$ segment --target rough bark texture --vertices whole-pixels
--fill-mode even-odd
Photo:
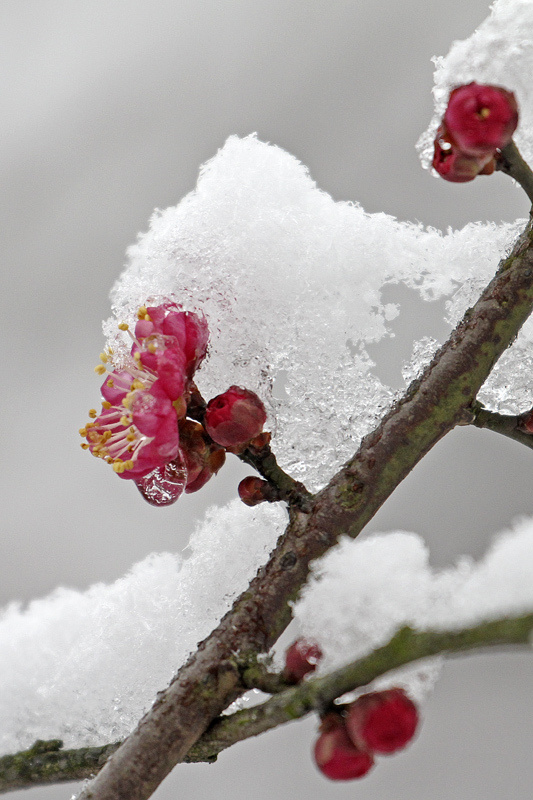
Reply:
[[[334,544],[341,533],[356,536],[400,482],[439,439],[459,423],[471,417],[469,409],[495,362],[514,338],[533,307],[533,236],[530,222],[508,258],[503,261],[496,276],[430,364],[422,377],[411,385],[403,398],[386,416],[376,430],[364,439],[358,452],[317,496],[311,514],[293,510],[290,524],[269,561],[218,626],[183,667],[121,747],[113,755],[90,786],[79,796],[85,800],[147,800],[174,765],[183,759],[214,718],[244,690],[241,675],[242,666],[252,654],[265,651],[274,643],[290,620],[288,601],[294,598],[307,576],[310,562]]]

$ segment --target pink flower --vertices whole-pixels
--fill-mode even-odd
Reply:
[[[194,371],[206,353],[208,333],[205,321],[194,314],[177,310],[177,306],[171,302],[148,308],[140,307],[131,350],[132,362],[120,370],[108,371],[105,365],[109,359],[109,354],[102,354],[103,363],[95,369],[99,374],[108,373],[102,387],[103,409],[100,415],[94,410],[89,413],[93,419],[80,432],[88,441],[83,446],[93,454],[106,460],[120,477],[138,481],[175,460],[179,450],[178,418],[185,417]],[[153,480],[165,481],[172,471],[170,467],[167,476],[155,476]],[[119,329],[128,330],[128,325],[120,324]],[[150,494],[147,479],[145,483],[146,494]]]
[[[168,302],[155,307],[142,307],[138,312],[139,319],[135,329],[135,336],[139,339],[145,338],[155,334],[161,334],[174,338],[184,357],[187,377],[191,378],[206,354],[209,334],[206,320],[194,313],[181,311],[176,304]]]
[[[137,480],[170,461],[176,456],[179,446],[179,438],[176,411],[171,401],[155,384],[149,389],[134,388],[135,380],[129,390],[113,404],[105,399],[102,413],[80,431],[87,439],[87,447],[93,455],[102,458],[112,465],[114,470],[120,477]],[[116,373],[123,383],[124,372]],[[110,373],[113,380],[115,373]]]
[[[418,711],[416,706],[401,688],[394,688],[389,690],[364,694],[351,704],[346,721],[346,726],[348,733],[354,744],[378,753],[389,754],[405,747],[414,736],[418,723]]]
[[[227,448],[238,448],[244,446],[252,439],[260,434],[266,421],[266,413],[263,404],[257,395],[250,391],[236,386],[231,386],[227,391],[209,401],[206,410],[204,424],[208,433],[215,442]]]
[[[514,94],[500,87],[489,85],[481,85],[473,82],[459,87],[451,92],[444,118],[444,124],[454,144],[465,155],[477,157],[493,155],[496,149],[500,149],[510,142],[518,123],[518,108]]]
[[[314,746],[314,759],[320,771],[327,777],[333,780],[350,780],[362,777],[372,768],[374,761],[371,753],[355,745],[350,738],[346,730],[343,717],[339,714],[332,713],[325,715],[320,728],[320,734]]]

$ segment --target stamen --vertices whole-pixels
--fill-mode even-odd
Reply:
[[[118,329],[122,331],[125,331],[129,330],[129,326],[127,323],[123,322],[118,324]]]
[[[90,409],[88,413],[90,418],[95,419],[97,416],[97,410],[95,409]]]
[[[94,370],[97,374],[102,375],[107,372],[106,367],[102,364],[98,364],[94,369]]]

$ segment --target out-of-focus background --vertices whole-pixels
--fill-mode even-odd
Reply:
[[[489,12],[486,0],[419,3],[414,0],[296,0],[292,2],[148,0],[2,0],[0,34],[2,237],[2,358],[0,487],[0,604],[41,596],[59,585],[84,588],[97,581],[112,581],[151,551],[182,550],[205,506],[234,497],[238,480],[250,472],[236,461],[200,492],[165,510],[147,506],[133,487],[80,449],[77,431],[98,401],[100,379],[92,372],[103,343],[100,324],[109,313],[107,294],[124,261],[124,252],[154,209],[175,203],[195,185],[198,168],[233,133],[251,133],[287,149],[307,165],[319,186],[337,199],[359,201],[368,212],[381,211],[445,229],[476,220],[512,220],[529,212],[525,197],[501,174],[460,187],[436,180],[421,168],[413,145],[432,114],[432,54],[446,54],[453,39],[467,37]],[[338,798],[433,800],[532,797],[531,655],[479,656],[450,663],[426,707],[422,733],[409,751],[381,763],[364,781],[340,785],[327,782],[316,772],[309,755],[317,721],[309,718],[224,752],[216,765],[178,766],[155,794],[156,798]],[[481,555],[494,534],[518,516],[533,513],[531,452],[488,432],[458,428],[430,453],[373,520],[368,530],[407,529],[426,536],[435,566],[446,565],[463,553]],[[410,355],[409,330],[396,329],[397,336],[373,348],[383,376],[398,385],[401,362]],[[406,295],[421,335],[440,335],[439,307],[420,304]],[[25,791],[26,800],[60,800],[71,797],[75,784]]]

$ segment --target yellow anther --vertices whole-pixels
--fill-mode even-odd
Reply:
[[[147,349],[148,349],[150,353],[154,354],[157,350],[157,346],[155,342],[149,342]]]
[[[96,409],[90,409],[88,413],[90,418],[94,419],[97,417],[97,413]]]
[[[124,470],[124,464],[122,461],[118,461],[114,460],[116,461],[112,464],[113,472],[121,474]]]
[[[103,363],[107,363],[108,361],[108,357],[106,353],[105,352],[101,352],[103,353],[100,353],[100,359]]]
[[[139,351],[136,351],[134,354],[134,361],[135,359],[138,363],[141,359],[141,355]]]
[[[127,440],[131,442],[135,441],[136,437],[135,434],[130,432],[127,436]]]
[[[491,114],[491,110],[486,107],[482,107],[479,112],[479,116],[483,119],[486,119]]]
[[[122,405],[129,410],[131,407],[134,397],[134,392],[129,392],[122,400]]]
[[[115,387],[114,386],[114,382],[113,378],[111,378],[106,381],[106,385],[111,388]]]
[[[104,443],[108,441],[112,436],[113,435],[112,431],[108,430],[106,431],[105,431],[101,438],[102,442]]]
[[[114,352],[112,348],[110,347],[108,347],[108,351],[107,349],[108,355],[113,355]]]
[[[84,443],[80,443],[81,448],[85,450],[89,449],[89,444],[85,442]]]
[[[144,320],[149,321],[151,321],[151,318],[147,312],[144,316]]]
[[[87,429],[84,427],[79,429],[79,433],[82,437],[86,437],[87,435]]]
[[[129,325],[127,323],[123,322],[118,324],[118,329],[122,331],[126,331],[129,329]]]
[[[138,318],[140,319],[144,319],[147,314],[147,309],[145,306],[141,306],[138,311],[137,314]]]
[[[98,364],[94,369],[95,372],[100,375],[104,374],[106,371],[106,367],[102,364]]]
[[[123,415],[120,419],[120,424],[124,426],[124,427],[128,427],[130,425],[130,421],[126,415]]]
[[[131,386],[132,390],[144,389],[145,385],[141,380],[137,379],[135,380],[134,380]]]
[[[107,409],[111,408],[112,404],[108,401],[102,401],[102,407],[107,410]]]
[[[129,470],[133,469],[134,465],[134,461],[133,460],[129,460],[125,462],[125,469]]]

